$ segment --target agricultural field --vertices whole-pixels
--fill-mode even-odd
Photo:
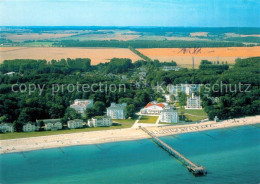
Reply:
[[[65,48],[45,47],[0,47],[0,63],[4,61],[4,60],[13,59],[47,59],[45,60],[50,61],[53,59],[72,58],[70,59],[81,58],[90,58],[91,60],[91,64],[94,65],[107,62],[111,59],[115,57],[118,58],[128,58],[132,60],[133,62],[138,60],[141,59],[141,58],[132,52],[128,49],[120,48]]]
[[[245,43],[249,45],[255,45],[259,44],[260,30],[259,28],[249,29],[251,28],[179,28],[168,28],[152,27],[154,28],[144,27],[76,27],[70,27],[0,27],[1,36],[0,39],[1,46],[41,46],[38,42],[50,42],[52,43],[67,40],[88,41],[95,40],[99,41],[106,40],[128,41],[133,40],[151,40],[158,41],[162,40],[193,41],[224,42],[228,42]],[[51,44],[44,44],[44,46],[51,46]],[[25,44],[29,42],[32,44]]]
[[[192,57],[194,57],[194,62],[196,67],[197,66],[199,65],[201,60],[218,61],[222,62],[222,61],[226,62],[230,64],[234,64],[236,59],[238,58],[255,57],[260,56],[260,47],[224,47],[220,48],[190,48],[192,49],[186,48],[159,48],[137,49],[138,51],[152,59],[157,59],[161,61],[174,61],[179,65],[185,67],[191,67],[192,65]]]
[[[6,37],[5,38],[13,41],[14,42],[21,42],[31,40],[41,40],[61,38],[65,37],[69,37],[76,34],[68,33],[23,33],[11,34],[7,33],[9,34],[2,34],[2,37]]]

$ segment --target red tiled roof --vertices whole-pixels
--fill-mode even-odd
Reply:
[[[164,108],[166,106],[164,104],[160,103],[157,104],[149,103],[144,107],[147,108],[151,106],[158,106]]]

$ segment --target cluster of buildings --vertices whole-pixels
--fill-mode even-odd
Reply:
[[[185,109],[202,109],[201,102],[201,101],[200,97],[195,95],[195,93],[199,91],[201,85],[197,84],[180,84],[178,85],[168,85],[167,88],[168,92],[169,90],[169,94],[165,95],[166,101],[171,101],[170,99],[170,95],[172,95],[176,97],[177,100],[178,98],[178,93],[181,92],[188,96],[187,99]]]
[[[175,85],[169,84],[167,87],[167,92],[168,90],[169,94],[171,94],[177,97],[179,92],[185,93],[187,95],[191,95],[191,94],[196,92],[199,91],[201,85],[197,84],[179,84]]]
[[[143,115],[148,115],[152,116],[155,115],[159,115],[160,117],[160,122],[169,123],[175,123],[179,122],[179,118],[178,111],[174,109],[166,103],[149,102],[143,109],[141,109],[140,113]]]
[[[85,124],[89,127],[98,127],[111,126],[112,124],[112,119],[126,119],[126,108],[127,104],[125,103],[121,104],[111,103],[110,107],[107,108],[107,115],[103,116],[99,116],[91,118],[87,123],[84,123],[83,120],[79,119],[69,120],[67,123],[67,127],[70,129],[82,128]],[[61,119],[44,119],[42,120],[37,120],[34,123],[30,122],[24,124],[22,128],[23,132],[32,132],[42,130],[48,131],[53,130],[59,130],[63,128],[63,125]],[[74,109],[83,116],[85,111],[87,108],[91,108],[93,105],[93,100],[82,100],[76,99],[72,105],[70,107]],[[0,126],[0,132],[14,132],[14,127],[12,123],[1,123]]]
[[[70,120],[67,122],[67,126],[69,129],[82,128],[85,124],[89,127],[93,127],[112,126],[112,119],[126,119],[126,108],[127,104],[125,103],[119,104],[111,103],[110,107],[107,108],[105,116],[100,116],[94,117],[88,120],[88,122],[84,124],[83,120],[79,119]],[[140,114],[145,115],[156,116],[160,116],[160,122],[169,123],[175,123],[179,122],[179,118],[178,111],[167,104],[169,103],[165,103],[149,102],[142,110],[141,108]],[[45,119],[43,120],[36,120],[36,123],[27,123],[23,125],[22,130],[25,132],[30,132],[42,130],[47,130],[45,131],[54,130],[59,130],[63,128],[63,123],[62,125],[61,119]],[[86,109],[93,107],[93,100],[76,99],[70,107],[74,109],[83,116]],[[201,105],[200,96],[195,96],[193,92],[190,97],[187,98],[187,105],[184,107],[187,109],[202,109]],[[14,132],[13,124],[9,123],[0,123],[0,132]]]

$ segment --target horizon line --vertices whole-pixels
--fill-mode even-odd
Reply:
[[[132,25],[126,26],[112,26],[92,25],[11,25],[13,26],[7,25],[0,25],[0,27],[119,27],[126,28],[130,27],[135,28],[260,28],[260,25],[259,27],[255,26],[240,26],[242,27],[234,26],[130,26]]]

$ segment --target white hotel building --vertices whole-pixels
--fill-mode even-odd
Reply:
[[[186,104],[185,109],[202,109],[200,97],[199,96],[195,96],[193,92],[192,95],[192,96],[187,98],[187,106]]]
[[[160,115],[162,110],[169,105],[166,103],[159,103],[155,102],[151,102],[149,103],[142,109],[141,109],[140,113],[146,115]]]
[[[106,126],[107,127],[112,125],[112,119],[110,117],[106,116],[102,116],[100,117],[94,117],[90,120],[88,120],[88,126],[91,127],[102,127]]]
[[[32,123],[25,123],[27,124],[23,125],[23,132],[32,132],[40,130],[39,129],[39,127]]]
[[[67,124],[68,128],[73,129],[78,128],[82,128],[83,126],[83,120],[79,119],[73,119],[75,120],[71,120],[67,122]]]
[[[168,107],[164,108],[161,112],[160,118],[160,122],[169,123],[177,123],[179,122],[179,118],[178,111],[174,109],[171,107]]]
[[[107,116],[112,118],[113,119],[125,119],[126,117],[126,108],[127,104],[125,103],[121,104],[111,103],[111,106],[107,108]]]
[[[86,109],[89,108],[93,107],[93,100],[91,99],[75,99],[73,104],[70,105],[70,108],[72,108],[76,110],[77,112],[83,116]]]

